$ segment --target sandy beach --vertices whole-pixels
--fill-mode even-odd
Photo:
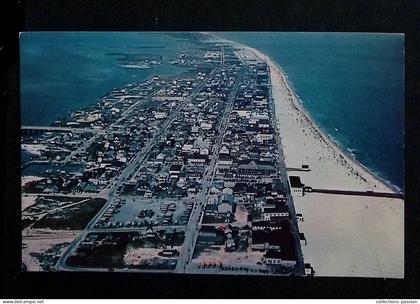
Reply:
[[[302,247],[305,263],[309,263],[313,266],[317,276],[372,277],[403,278],[404,274],[404,201],[400,199],[308,193],[303,197],[294,197],[296,213],[303,213],[304,221],[299,223],[299,231],[305,234],[307,245]],[[339,148],[313,121],[304,110],[298,98],[290,87],[284,74],[276,63],[260,51],[235,43],[238,47],[245,48],[248,57],[257,56],[270,66],[272,90],[276,111],[276,116],[287,167],[299,167],[307,163],[312,171],[306,172],[290,172],[289,175],[299,175],[304,184],[316,188],[363,191],[394,192],[392,188],[370,172],[366,168],[343,152]]]
[[[36,203],[36,200],[37,196],[24,196],[22,195],[21,200],[22,202],[21,207],[21,211],[23,211]]]
[[[26,266],[28,271],[41,271],[40,265],[38,260],[31,254],[38,253],[43,253],[55,245],[58,244],[68,243],[69,244],[74,241],[80,231],[76,231],[58,230],[55,231],[46,229],[34,230],[30,229],[29,231],[27,230],[22,231],[22,242],[25,246],[22,250],[22,261]],[[61,250],[62,253],[68,245]]]
[[[37,181],[44,179],[44,177],[37,176],[33,176],[27,175],[29,176],[22,176],[21,179],[21,186],[23,186],[30,182]]]

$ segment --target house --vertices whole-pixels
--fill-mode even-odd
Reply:
[[[276,250],[269,250],[264,254],[263,259],[264,263],[268,265],[280,265],[282,261],[282,256],[280,251]]]
[[[274,139],[273,134],[269,133],[258,133],[255,137],[257,141],[257,142],[262,143],[266,141],[269,141]]]
[[[299,237],[301,246],[305,246],[307,245],[307,241],[305,237],[304,233],[299,233]]]
[[[276,198],[285,198],[286,196],[286,191],[284,187],[283,183],[281,179],[274,179],[272,185],[271,196],[275,197]]]
[[[201,180],[203,176],[203,171],[198,168],[191,168],[193,169],[189,169],[186,174],[188,180],[197,182]]]
[[[256,160],[244,160],[238,162],[238,166],[237,173],[239,177],[253,177],[268,176],[272,176],[276,171],[272,163],[268,162],[264,162]]]
[[[204,214],[206,216],[210,216],[212,217],[217,216],[218,212],[218,209],[216,204],[207,204],[205,205]]]
[[[232,111],[237,113],[239,117],[244,118],[245,118],[249,119],[251,116],[251,110],[248,110],[243,109],[239,110],[233,110],[235,111]]]
[[[254,221],[256,222],[252,222],[252,228],[251,226],[252,231],[256,231],[258,230],[265,231],[269,231],[278,230],[282,229],[280,222],[276,221]]]
[[[159,184],[163,184],[167,182],[166,181],[168,180],[169,175],[166,173],[161,173],[158,178],[158,180]]]
[[[289,211],[287,206],[285,205],[280,205],[280,206],[273,208],[263,208],[263,220],[268,221],[276,219],[285,218],[287,218],[289,215]]]
[[[288,244],[283,245],[281,252],[281,257],[282,261],[281,262],[281,266],[286,267],[295,267],[297,262],[297,257],[296,250],[294,244],[290,241],[289,240]]]
[[[291,232],[290,222],[287,220],[282,221],[278,222],[278,226],[282,229],[272,229],[273,225],[275,227],[272,223],[267,223],[269,222],[259,224],[258,223],[253,223],[252,234],[252,242],[251,249],[255,250],[259,250],[263,251],[272,249],[273,250],[278,250],[281,248],[291,247],[288,245],[291,244],[294,249],[293,242],[293,236]],[[260,229],[265,228],[264,226],[268,227],[268,229]]]
[[[230,154],[230,152],[229,148],[225,145],[223,145],[220,150],[219,154],[228,154],[226,155]]]
[[[235,242],[233,238],[228,238],[225,243],[225,251],[230,252],[235,251],[236,247],[236,246]]]
[[[188,156],[187,160],[187,164],[191,165],[202,166],[207,162],[207,155],[195,154]]]
[[[230,220],[233,216],[233,206],[226,202],[224,202],[217,205],[217,211],[218,215],[225,218],[225,220],[231,221]]]
[[[182,152],[185,153],[190,154],[194,153],[198,153],[200,150],[199,148],[193,148],[195,147],[191,144],[184,144],[182,147]]]
[[[181,171],[182,171],[183,167],[182,165],[174,164],[173,163],[169,169],[170,178],[178,178]]]
[[[304,195],[304,185],[301,181],[299,176],[291,176],[289,177],[290,183],[291,191],[293,195],[297,195],[302,196]]]
[[[211,123],[203,122],[200,124],[200,128],[203,130],[208,130],[212,129],[212,125]]]
[[[222,245],[224,242],[224,235],[223,231],[218,231],[215,227],[211,226],[201,226],[201,228],[198,235],[197,244],[206,245]]]
[[[309,276],[313,276],[315,273],[315,272],[313,268],[310,263],[305,263],[304,265],[305,271],[305,275]]]
[[[286,267],[293,267],[297,264],[295,250],[293,244],[287,244],[287,246],[283,246],[280,250],[269,250],[264,254],[263,259],[264,263],[268,265],[276,265]]]
[[[224,154],[219,156],[217,167],[220,170],[229,170],[232,166],[233,162],[233,158],[228,155],[227,155]]]
[[[167,113],[163,112],[155,112],[154,115],[156,119],[163,119],[167,117]]]
[[[279,250],[280,248],[280,238],[282,233],[280,228],[280,230],[276,230],[268,231],[268,232],[260,230],[256,230],[252,231],[252,242],[251,249],[254,250],[258,250],[263,251],[271,249],[274,250]]]
[[[231,221],[235,212],[234,199],[234,195],[229,193],[223,193],[220,198],[219,202],[217,206],[218,212],[218,216],[225,218],[225,220]]]

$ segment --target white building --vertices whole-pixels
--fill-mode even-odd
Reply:
[[[292,195],[303,196],[304,194],[304,189],[303,191],[304,185],[301,181],[299,176],[290,176],[289,178],[290,182],[290,186]]]

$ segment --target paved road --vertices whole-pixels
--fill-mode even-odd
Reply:
[[[230,95],[229,95],[223,116],[219,125],[218,135],[213,146],[212,152],[213,150],[211,161],[208,169],[203,179],[202,189],[197,199],[198,207],[191,213],[187,231],[186,232],[184,244],[181,250],[176,269],[176,272],[190,272],[190,266],[194,250],[198,237],[198,233],[200,228],[203,215],[203,210],[207,201],[208,193],[214,177],[215,173],[221,145],[222,144],[224,135],[227,129],[230,115],[236,94],[244,74],[244,68],[243,66],[237,74],[235,85],[232,87]]]
[[[291,217],[291,228],[294,239],[295,246],[297,254],[297,260],[296,271],[298,275],[304,275],[305,272],[304,267],[304,262],[302,250],[300,245],[299,230],[297,222],[297,218],[294,204],[292,194],[291,196],[288,180],[287,170],[284,155],[283,148],[277,122],[274,101],[272,97],[271,84],[271,79],[269,76],[270,94],[270,106],[273,116],[273,121],[275,137],[277,142],[278,158],[278,168],[280,172],[282,179],[284,187],[286,190],[286,195],[290,213]]]

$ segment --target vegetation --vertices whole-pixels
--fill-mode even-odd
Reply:
[[[100,198],[95,198],[87,201],[79,205],[56,211],[47,215],[33,225],[33,228],[39,229],[40,228],[47,228],[55,230],[80,230],[84,228],[89,222],[99,211],[103,206],[107,200]]]

